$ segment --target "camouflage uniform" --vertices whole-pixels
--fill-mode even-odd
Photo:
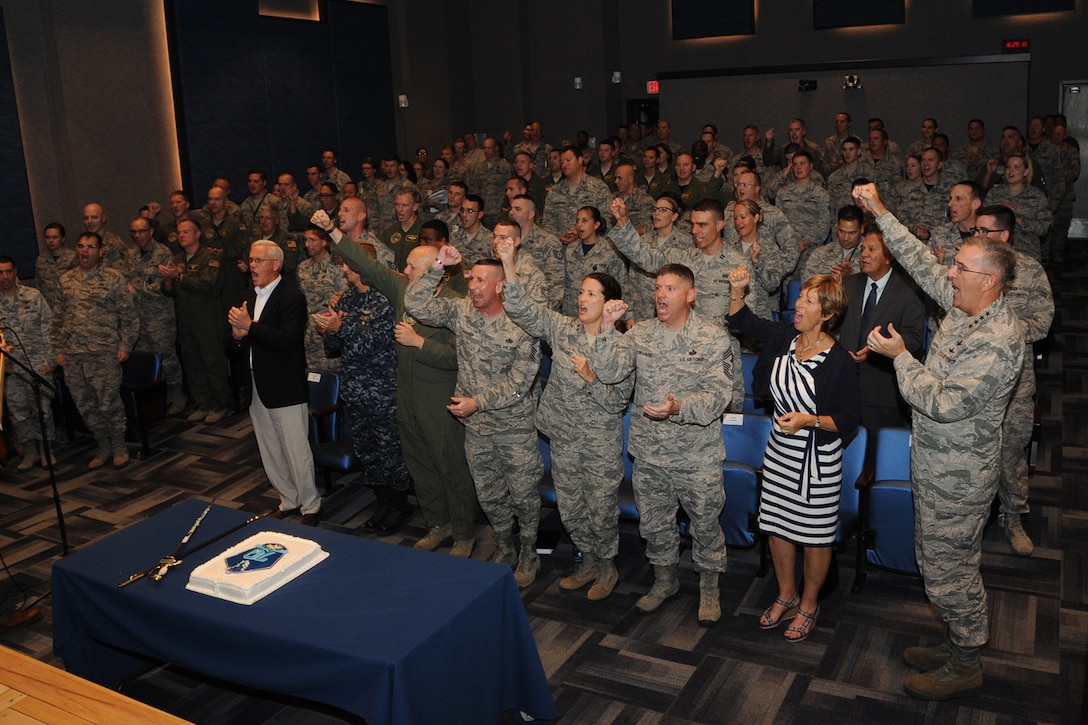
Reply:
[[[68,248],[61,248],[55,258],[52,251],[48,250],[38,256],[36,263],[36,286],[45,299],[51,310],[55,312],[60,294],[60,279],[64,273],[78,266],[78,262],[74,251]]]
[[[855,179],[863,177],[868,178],[865,165],[859,162],[852,168],[843,166],[830,174],[827,180],[827,189],[829,196],[829,209],[833,219],[842,207],[854,203],[852,196],[852,186]]]
[[[507,160],[512,163],[517,153],[523,151],[533,156],[534,160],[534,174],[537,176],[545,176],[548,172],[548,162],[550,153],[553,149],[549,144],[543,143],[537,146],[533,146],[530,142],[522,141],[509,148]]]
[[[299,264],[297,273],[299,288],[303,293],[307,301],[307,311],[309,315],[326,311],[329,303],[335,294],[346,289],[342,272],[339,265],[334,265],[329,253],[319,262],[310,257]],[[310,318],[307,324],[305,341],[307,365],[308,370],[322,370],[337,372],[340,366],[340,358],[326,356],[324,340]],[[353,243],[347,242],[343,247]]]
[[[780,265],[777,271],[780,273],[780,279],[792,275],[798,264],[801,252],[799,244],[799,237],[789,219],[783,211],[769,202],[760,202],[760,211],[762,219],[760,231],[767,234],[774,242],[781,253]],[[724,215],[726,222],[722,235],[725,243],[740,250],[741,243],[732,220],[736,202],[731,200],[726,206]],[[772,310],[777,309],[777,300],[771,299]]]
[[[250,243],[248,236],[239,218],[228,213],[219,224],[214,223],[210,215],[205,216],[202,222],[202,242],[204,246],[219,253],[222,284],[221,301],[224,312],[230,308],[239,304],[243,291],[248,285],[248,275],[244,275],[238,268],[238,262],[248,260]],[[174,256],[181,255],[180,249]]]
[[[519,283],[523,291],[533,302],[546,306],[550,305],[550,290],[549,285],[543,273],[529,254],[519,251],[516,256],[515,263],[515,272]]]
[[[1044,251],[1047,258],[1051,258],[1055,261],[1062,261],[1070,227],[1076,196],[1075,187],[1081,171],[1081,164],[1079,150],[1066,141],[1057,146],[1062,168],[1065,192],[1058,205],[1058,209],[1054,213],[1054,222]]]
[[[914,188],[922,183],[920,179],[914,180],[903,179],[893,183],[888,196],[885,202],[887,207],[897,218],[902,219],[902,215],[907,209],[907,201],[910,197]]]
[[[566,246],[565,251],[565,278],[561,311],[565,315],[576,317],[578,305],[577,299],[582,280],[591,272],[605,272],[613,276],[622,286],[626,283],[627,269],[627,262],[620,254],[609,239],[599,237],[597,242],[589,246],[588,251],[579,239]]]
[[[1034,163],[1033,185],[1043,191],[1048,205],[1052,207],[1057,207],[1066,193],[1065,184],[1065,174],[1062,168],[1061,156],[1057,147],[1049,139],[1045,138],[1033,148],[1029,142],[1025,146],[1025,151],[1029,153]]]
[[[258,198],[252,195],[246,198],[239,207],[239,216],[243,228],[248,231],[250,242],[261,238],[260,231],[256,223],[256,218],[261,208],[267,206],[275,210],[279,220],[279,228],[285,232],[287,228],[287,219],[280,197],[269,192]]]
[[[504,292],[506,313],[529,334],[546,342],[552,350],[553,365],[550,379],[542,394],[537,413],[537,428],[550,439],[553,481],[556,491],[558,508],[565,527],[577,549],[601,559],[613,559],[619,553],[617,490],[623,477],[623,414],[630,398],[633,376],[615,385],[604,385],[599,378],[588,384],[576,373],[570,359],[576,355],[593,359],[596,337],[587,335],[581,323],[531,302],[521,284],[505,283]]]
[[[941,176],[936,185],[930,188],[922,181],[910,187],[906,198],[900,205],[896,215],[912,232],[918,225],[923,225],[931,231],[948,225],[948,203],[953,184]],[[940,242],[931,236],[929,243],[931,250],[935,250]],[[947,250],[953,255],[955,250]]]
[[[480,259],[494,258],[494,254],[492,244],[493,232],[481,224],[475,233],[471,234],[460,228],[450,234],[450,243],[461,252],[463,258],[470,266]]]
[[[904,163],[899,157],[887,152],[885,156],[878,161],[870,157],[862,160],[860,164],[860,176],[866,177],[877,186],[878,191],[882,198],[889,194],[894,186],[896,184],[904,179]]]
[[[466,429],[465,450],[480,504],[492,525],[497,539],[508,540],[512,533],[515,515],[519,521],[522,542],[535,541],[539,523],[540,505],[538,485],[544,470],[535,427],[535,408],[530,390],[539,368],[540,354],[538,343],[503,314],[488,318],[474,308],[469,299],[451,299],[432,296],[443,270],[431,267],[424,277],[409,285],[405,297],[407,311],[419,320],[448,327],[457,337],[458,379],[454,395],[474,398],[478,407],[476,412],[461,420]]]
[[[173,300],[163,294],[158,266],[170,264],[172,256],[168,248],[162,244],[153,241],[147,253],[143,253],[137,246],[130,250],[127,277],[139,319],[139,335],[133,349],[161,354],[163,374],[167,384],[179,390],[182,383],[182,370],[176,353],[177,331]]]
[[[163,281],[163,293],[176,298],[176,313],[181,360],[191,395],[200,410],[211,412],[225,410],[228,397],[226,353],[225,349],[226,317],[221,304],[222,282],[219,254],[202,245],[189,260],[182,253],[173,262],[183,270],[178,281]]]
[[[474,165],[469,169],[466,182],[472,191],[484,199],[484,207],[489,215],[497,215],[505,200],[505,189],[506,183],[512,176],[512,170],[510,164],[504,159],[498,158],[493,162],[486,162]]]
[[[625,203],[628,216],[635,227],[650,231],[652,227],[652,218],[655,202],[644,190],[636,186],[630,194],[615,192],[613,198],[622,199]],[[599,209],[608,221],[610,226],[614,226],[617,222],[608,209]]]
[[[528,253],[544,274],[548,287],[548,304],[551,309],[558,311],[561,307],[565,282],[565,247],[556,236],[534,223],[527,235],[523,232],[521,250]]]
[[[410,480],[403,456],[397,427],[395,342],[394,338],[395,314],[387,299],[374,288],[363,292],[352,289],[344,293],[335,309],[344,313],[339,331],[326,333],[325,342],[329,349],[340,350],[341,396],[346,404],[355,453],[364,467],[363,477],[365,485],[407,492]]]
[[[775,206],[785,213],[797,234],[798,240],[808,240],[808,248],[801,252],[791,278],[795,278],[798,270],[802,269],[809,255],[827,239],[831,225],[830,196],[827,190],[813,182],[803,187],[798,187],[795,182],[790,182],[777,192]],[[762,316],[757,310],[753,309],[757,315]]]
[[[386,296],[394,308],[395,320],[409,322],[424,341],[422,348],[397,345],[396,409],[403,457],[412,479],[424,520],[428,527],[452,524],[456,541],[474,539],[477,501],[472,478],[465,456],[465,427],[445,409],[455,389],[457,374],[456,338],[447,328],[426,325],[416,320],[405,311],[405,295],[408,285],[407,278],[370,259],[361,248],[342,243],[334,250],[370,285]],[[444,284],[439,296],[446,298],[458,297],[449,285]]]
[[[1016,225],[1011,241],[1015,250],[1037,261],[1041,261],[1041,239],[1046,237],[1053,222],[1047,199],[1038,188],[1030,186],[1015,196],[1005,184],[993,187],[986,195],[985,205],[1001,204],[1013,209],[1016,217]]]
[[[337,189],[342,192],[344,185],[352,181],[351,177],[341,169],[338,168],[331,174],[325,171],[322,172],[322,183],[331,183],[335,185]]]
[[[1051,287],[1046,273],[1041,264],[1024,254],[1017,253],[1015,278],[1005,294],[1007,304],[1019,320],[1024,336],[1024,359],[1019,379],[1014,388],[1002,424],[999,496],[1003,513],[1021,515],[1029,512],[1027,501],[1029,485],[1027,460],[1025,450],[1030,441],[1034,420],[1034,401],[1036,390],[1036,379],[1032,344],[1045,338],[1049,331],[1054,315],[1054,305]]]
[[[817,274],[831,274],[832,267],[837,264],[844,263],[850,263],[850,272],[843,275],[844,277],[860,271],[860,257],[861,247],[860,243],[852,249],[846,249],[836,240],[821,247],[814,251],[809,257],[800,276],[800,280],[807,280]]]
[[[967,178],[974,179],[985,173],[987,163],[990,158],[1000,159],[1001,155],[1000,149],[994,145],[985,143],[980,147],[974,147],[969,144],[959,147],[951,153],[949,158],[961,162],[968,174]]]
[[[128,246],[119,236],[108,230],[104,230],[102,234],[102,264],[124,275],[126,271]]]
[[[582,179],[578,185],[572,187],[564,178],[555,184],[547,194],[541,223],[544,228],[560,236],[565,234],[574,228],[578,209],[584,206],[595,206],[603,215],[607,214],[612,195],[603,181],[584,174]]]
[[[396,193],[402,189],[411,190],[415,188],[409,180],[397,178],[391,181],[387,179],[380,179],[375,183],[374,192],[376,204],[372,206],[368,200],[368,211],[369,225],[371,229],[383,230],[396,223],[396,218],[394,205]]]
[[[120,395],[121,367],[117,359],[118,351],[131,351],[139,333],[139,320],[124,278],[118,271],[101,265],[89,272],[77,267],[64,274],[61,280],[61,294],[58,309],[52,320],[52,344],[57,354],[63,356],[65,381],[79,412],[95,439],[100,452],[125,450],[126,417]]]
[[[898,355],[893,362],[902,396],[914,409],[911,456],[915,517],[915,549],[928,597],[948,625],[952,644],[967,648],[983,646],[989,637],[985,590],[980,571],[982,533],[998,486],[1002,419],[1014,385],[1023,367],[1024,343],[1019,321],[1003,297],[974,317],[951,307],[953,292],[944,267],[936,262],[926,245],[917,239],[888,212],[877,218],[888,247],[898,261],[937,303],[949,311],[932,343],[924,366],[909,354]]]
[[[56,367],[56,356],[49,334],[52,323],[52,312],[43,295],[36,289],[17,284],[12,297],[0,293],[0,317],[10,329],[5,341],[14,347],[11,356],[41,375],[45,366]],[[38,409],[30,379],[26,372],[11,362],[7,362],[2,383],[4,400],[10,421],[20,444],[33,444],[42,440],[41,432],[37,415]],[[44,415],[47,435],[53,431],[53,418],[51,406],[52,388],[41,388],[39,398]],[[27,445],[25,455],[35,457],[35,448]]]
[[[636,373],[628,450],[635,460],[633,480],[635,498],[640,514],[639,532],[647,542],[647,557],[654,566],[675,566],[679,560],[679,534],[676,523],[678,501],[690,518],[695,569],[700,572],[725,572],[726,552],[724,536],[718,520],[725,503],[721,469],[725,454],[720,417],[730,403],[734,373],[739,374],[739,360],[735,360],[721,328],[692,311],[683,329],[669,332],[658,320],[638,322],[625,336],[610,328],[598,335],[591,365],[602,382],[615,384]],[[679,414],[657,422],[640,413],[644,405],[662,405],[671,392],[679,403]]]

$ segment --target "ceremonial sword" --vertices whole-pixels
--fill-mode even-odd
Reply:
[[[157,564],[146,570],[135,573],[126,580],[119,583],[117,587],[121,588],[150,575],[154,581],[161,581],[169,569],[182,563],[183,559],[212,544],[232,534],[266,515],[263,513],[254,515],[237,525],[186,551],[182,551],[185,546],[211,508],[210,504],[200,515],[186,534],[173,554],[163,557]]]

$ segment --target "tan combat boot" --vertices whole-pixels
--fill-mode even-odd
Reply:
[[[676,565],[666,566],[660,566],[654,565],[655,581],[650,590],[636,602],[635,608],[639,613],[646,614],[654,612],[667,600],[679,596],[679,585]]]
[[[978,695],[982,690],[983,677],[980,659],[980,647],[967,648],[951,644],[951,658],[937,669],[928,672],[909,675],[904,682],[904,691],[917,698],[927,700],[943,700],[951,698]]]
[[[720,620],[721,614],[720,597],[718,585],[719,573],[715,572],[700,572],[700,602],[698,612],[698,621],[701,626],[713,626]]]
[[[595,581],[598,577],[598,564],[594,555],[584,551],[582,561],[571,574],[560,580],[559,585],[560,590],[565,591],[575,591]]]

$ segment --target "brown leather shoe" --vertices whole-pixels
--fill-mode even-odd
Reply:
[[[263,514],[266,518],[283,519],[290,514],[297,513],[299,509],[282,510],[277,507]]]
[[[304,526],[316,527],[320,522],[320,511],[302,515],[301,524]]]

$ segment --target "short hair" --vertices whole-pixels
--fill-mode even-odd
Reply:
[[[724,220],[724,209],[722,205],[718,200],[711,198],[705,198],[692,205],[691,212],[707,212],[712,214],[716,220]]]
[[[497,220],[492,231],[501,227],[506,227],[516,229],[516,237],[520,239],[522,236],[520,225],[513,221],[507,216],[504,215]]]
[[[596,207],[589,204],[578,209],[578,212],[586,211],[589,212],[594,222],[599,223],[596,232],[599,236],[603,236],[607,231],[607,224],[604,220],[599,209]]]
[[[1016,254],[1011,244],[981,236],[975,236],[964,239],[962,244],[975,246],[981,249],[983,253],[984,263],[996,271],[992,272],[999,278],[1003,288],[1007,289],[1015,278]]]
[[[462,181],[453,181],[449,183],[449,188],[456,187],[460,188],[464,192],[467,194],[468,188],[467,184]]]
[[[848,295],[843,285],[835,281],[830,274],[817,274],[805,281],[802,285],[801,291],[812,290],[816,292],[821,308],[822,314],[831,314],[830,319],[825,322],[821,322],[821,329],[828,331],[835,329],[840,321],[846,309],[848,301]]]
[[[508,182],[513,181],[518,188],[523,194],[528,188],[528,184],[523,178],[515,176],[508,180]]]
[[[535,214],[537,210],[535,202],[531,196],[527,194],[519,194],[514,196],[514,200],[518,200],[527,202],[530,206],[532,210]]]
[[[745,124],[742,130],[749,130],[749,129],[753,130],[757,132],[758,135],[759,131],[759,127],[757,125],[753,124]]]
[[[62,238],[66,237],[66,229],[61,223],[57,222],[53,222],[46,225],[43,230],[43,233],[48,231],[51,229],[57,229],[59,232]]]
[[[756,177],[756,185],[762,187],[762,178],[760,173],[753,168],[749,168],[742,174],[752,175]]]
[[[679,161],[680,157],[685,156],[690,157],[694,162],[694,155],[687,151],[681,151],[675,155],[674,162]]]
[[[180,189],[176,189],[171,191],[168,197],[179,196],[183,197],[187,203],[191,204],[192,201],[188,193]]]
[[[469,194],[465,196],[464,202],[465,201],[478,204],[479,208],[478,211],[485,211],[485,203],[482,197],[476,194]]]
[[[848,123],[852,123],[852,117],[850,113],[844,111],[840,111],[835,115],[843,115],[845,116]]]
[[[990,216],[994,217],[998,230],[1004,231],[1008,231],[1011,237],[1015,230],[1016,226],[1016,221],[1015,212],[1003,204],[997,204],[995,205],[986,205],[979,208],[976,213],[976,218],[979,216]]]
[[[414,204],[422,204],[422,197],[417,187],[410,187],[412,188],[405,187],[399,188],[394,195],[394,198],[404,195],[411,195]]]
[[[195,227],[198,232],[200,231],[200,225],[194,219],[186,218],[188,219],[183,219],[178,222],[176,226],[180,229],[183,224],[191,224]]]
[[[524,156],[531,161],[535,163],[535,159],[534,155],[524,150],[520,150],[515,153],[515,158],[519,156]]]
[[[659,268],[654,277],[659,277],[670,274],[680,278],[694,288],[695,282],[695,278],[691,269],[685,265],[676,263],[667,263]]]
[[[268,249],[268,255],[271,260],[279,261],[282,262],[284,258],[283,250],[281,248],[276,242],[263,239],[252,242],[250,249],[250,254],[253,254],[252,250],[257,247],[266,248]]]
[[[15,262],[10,256],[4,255],[0,255],[0,264],[11,264],[15,267]]]
[[[703,125],[702,129],[704,130],[710,128],[712,133],[716,136],[718,135],[718,127],[712,123],[708,123]]]
[[[330,233],[321,227],[314,224],[308,224],[305,230],[306,234],[311,232],[316,234],[332,248],[333,242]]]
[[[493,258],[481,258],[473,262],[471,266],[498,267],[501,272],[502,267],[502,263],[500,260]]]
[[[1002,134],[1006,131],[1010,130],[1015,132],[1022,143],[1024,142],[1024,138],[1022,133],[1018,127],[1009,125],[1002,128]]]
[[[868,125],[875,123],[879,125],[879,128],[884,129],[884,120],[880,117],[872,117],[868,119]]]
[[[923,119],[923,123],[926,121],[932,121],[935,128],[939,128],[939,124],[937,120],[935,118],[929,117]]]
[[[837,218],[840,221],[853,221],[861,224],[864,218],[864,213],[861,208],[854,204],[849,204],[839,208]]]
[[[328,187],[332,194],[337,195],[339,194],[339,190],[335,183],[326,181],[320,184],[319,189],[322,187]]]
[[[784,146],[783,151],[783,155],[794,155],[802,150],[800,145],[794,142],[790,142]]]
[[[871,134],[875,132],[879,134],[884,141],[888,141],[888,134],[886,130],[882,127],[877,127],[879,128],[870,129],[869,133]]]
[[[860,148],[862,144],[860,138],[854,135],[851,135],[844,139],[842,143],[844,144],[848,143],[852,143]]]
[[[802,127],[803,128],[807,128],[805,120],[802,118],[798,117],[791,120],[790,123],[795,123],[793,122],[799,123]]]
[[[606,137],[598,141],[598,147],[606,145],[614,150],[615,146],[614,139],[610,137]]]
[[[330,147],[328,147],[324,149],[323,148],[322,155],[326,152],[330,152],[335,157],[333,158],[338,158],[338,155],[335,149]]]
[[[438,238],[448,240],[450,234],[449,229],[447,224],[441,220],[437,219],[432,219],[422,224],[420,229],[430,229],[435,231]]]
[[[795,162],[797,158],[804,158],[808,159],[810,163],[814,163],[812,156],[810,152],[804,149],[800,149],[795,152],[793,159]]]
[[[969,195],[971,199],[977,199],[981,201],[986,197],[986,192],[982,186],[977,181],[966,179],[957,182],[952,186],[965,186],[969,187]]]
[[[592,272],[584,276],[583,280],[588,279],[592,279],[601,284],[604,298],[606,302],[617,299],[622,299],[622,289],[620,283],[610,274],[606,272]]]
[[[265,172],[261,169],[251,168],[247,173],[247,177],[254,174],[259,175],[261,180],[267,182],[267,176]]]
[[[393,153],[382,157],[381,162],[384,163],[391,162],[399,164],[401,160],[398,154]]]
[[[973,118],[969,120],[968,125],[970,125],[974,123],[977,123],[984,128],[985,128],[985,123],[982,119],[978,118]]]
[[[78,238],[80,240],[87,239],[91,239],[95,241],[97,247],[101,248],[103,244],[102,237],[98,233],[85,231],[80,234]]]

